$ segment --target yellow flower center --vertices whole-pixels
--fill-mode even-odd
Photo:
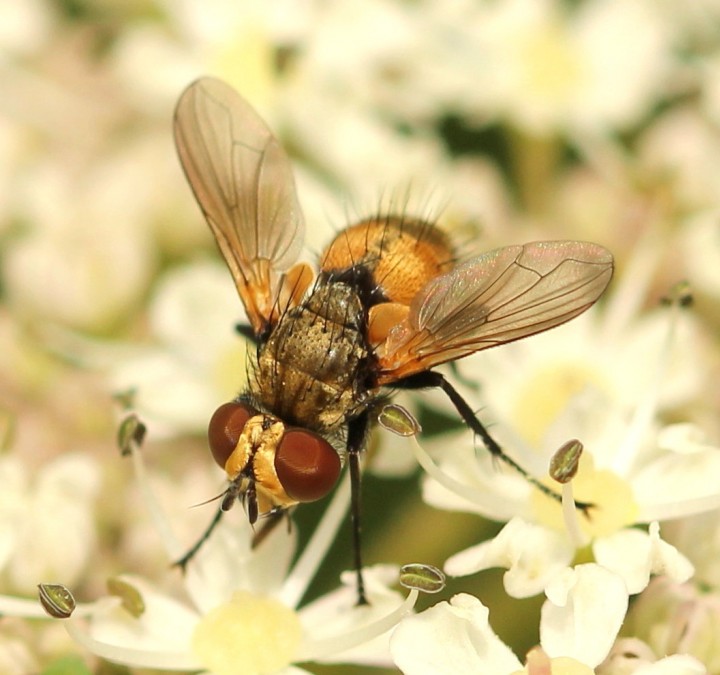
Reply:
[[[524,45],[520,55],[524,73],[525,86],[536,95],[548,100],[564,100],[570,92],[574,91],[581,80],[582,72],[579,55],[561,28],[554,25],[547,25],[542,28],[537,27],[517,43]]]
[[[550,363],[536,372],[522,386],[516,399],[512,417],[514,426],[531,446],[538,448],[548,427],[567,406],[571,399],[588,387],[604,388],[599,371],[590,368],[587,364],[571,362]]]
[[[592,456],[586,453],[580,459],[578,472],[572,483],[575,500],[593,504],[587,517],[578,512],[579,523],[583,533],[591,539],[611,534],[624,527],[636,522],[638,510],[630,484],[616,474],[608,470],[595,470]],[[538,522],[557,529],[565,528],[559,503],[536,490],[533,494],[533,509]],[[558,484],[548,483],[554,490],[559,488]]]
[[[192,639],[192,649],[206,668],[218,675],[261,675],[278,671],[290,665],[297,654],[302,634],[301,624],[295,612],[278,601],[244,591],[233,593],[231,600],[213,609],[204,616],[195,628]]]

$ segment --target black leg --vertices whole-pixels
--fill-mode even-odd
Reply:
[[[275,508],[261,518],[261,524],[259,528],[255,533],[252,539],[251,546],[253,550],[259,546],[275,529],[284,517],[287,517],[288,531],[290,531],[291,522],[288,510],[283,508]]]
[[[258,337],[250,325],[242,323],[236,323],[235,326],[235,331],[239,334],[244,337],[252,343],[257,345],[258,341]]]
[[[358,598],[357,605],[368,605],[362,573],[361,528],[361,482],[360,453],[364,446],[369,422],[369,416],[367,411],[349,423],[347,444],[348,458],[351,486],[351,514],[354,557],[354,564],[356,571],[357,592]]]
[[[447,379],[440,373],[432,371],[426,371],[408,377],[393,384],[394,387],[409,389],[419,389],[437,387],[441,389],[446,393],[464,421],[476,435],[480,436],[484,444],[492,456],[500,460],[515,470],[530,483],[544,494],[560,502],[562,496],[527,472],[527,471],[504,452],[500,446],[492,437],[469,405]],[[587,502],[575,502],[576,507],[586,514],[593,505]]]
[[[223,514],[226,510],[221,506],[217,511],[215,515],[204,532],[195,544],[179,559],[172,564],[179,567],[184,572],[188,564],[208,539],[215,528],[219,523]]]

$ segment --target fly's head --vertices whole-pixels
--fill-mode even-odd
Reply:
[[[341,462],[338,453],[325,438],[307,429],[288,426],[275,416],[258,411],[245,402],[233,401],[219,407],[210,420],[208,431],[209,444],[215,461],[225,470],[230,483],[221,508],[228,511],[236,497],[244,502],[251,524],[255,523],[258,517],[282,509],[287,509],[299,503],[315,501],[324,497],[334,488],[341,470]]]

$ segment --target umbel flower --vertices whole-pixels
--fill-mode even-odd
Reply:
[[[458,594],[448,602],[442,602],[417,615],[405,618],[395,630],[391,639],[391,648],[396,663],[406,675],[453,675],[457,673],[488,673],[502,675],[593,675],[594,669],[604,658],[624,617],[627,601],[621,589],[622,580],[596,564],[580,565],[558,580],[548,592],[548,599],[543,606],[540,625],[541,647],[531,650],[524,666],[510,648],[500,640],[488,623],[489,611],[478,599],[466,594]],[[691,656],[674,655],[663,658],[636,671],[637,675],[701,675],[706,672],[704,665]]]
[[[490,461],[467,449],[467,443],[453,445],[443,438],[440,483],[428,477],[424,487],[425,500],[438,508],[472,510],[494,520],[508,522],[496,537],[450,557],[445,568],[448,573],[461,576],[492,567],[506,567],[505,586],[510,596],[527,597],[541,592],[556,574],[571,563],[577,551],[591,545],[596,562],[622,576],[631,595],[646,587],[652,573],[666,573],[678,582],[688,579],[693,567],[679,552],[660,538],[657,524],[648,531],[635,527],[700,513],[720,507],[716,476],[720,475],[720,453],[703,439],[701,429],[690,423],[662,425],[658,412],[665,403],[668,379],[675,397],[693,389],[692,364],[677,365],[676,343],[685,344],[694,327],[684,314],[680,297],[633,330],[612,331],[613,316],[633,316],[623,305],[640,296],[632,268],[605,310],[606,326],[600,323],[595,313],[555,332],[551,341],[540,336],[521,345],[512,367],[527,379],[535,377],[546,383],[533,408],[526,402],[520,423],[535,420],[536,426],[524,435],[531,443],[516,435],[506,442],[506,448],[526,448],[513,458],[539,478],[547,473],[551,453],[575,436],[584,446],[576,477],[561,489],[568,508],[563,509],[520,477],[492,466]],[[572,498],[593,505],[585,516],[572,507]],[[625,364],[615,375],[607,366],[613,358]],[[505,436],[506,430],[498,427],[495,434]],[[517,355],[527,358],[519,368]],[[512,345],[503,349],[512,358]],[[521,405],[523,396],[516,396],[516,405]],[[615,342],[612,334],[624,336]],[[629,398],[626,389],[636,391]]]
[[[253,530],[244,518],[239,528],[225,519],[191,561],[181,582],[170,580],[170,590],[138,575],[124,575],[108,582],[110,594],[94,602],[75,606],[68,593],[43,585],[41,595],[61,598],[53,614],[63,619],[70,636],[83,647],[101,658],[131,667],[177,671],[193,670],[222,675],[308,672],[292,664],[309,661],[350,662],[377,665],[390,664],[387,634],[413,606],[419,591],[413,588],[405,599],[390,587],[397,579],[397,568],[382,565],[363,570],[369,605],[356,606],[355,573],[343,574],[340,588],[301,606],[301,601],[348,507],[350,486],[346,481],[339,488],[300,558],[290,567],[295,545],[294,533],[277,526],[256,548],[252,548]],[[146,478],[142,457],[134,442],[129,443],[143,499],[170,559],[177,560],[183,551]],[[0,599],[0,610],[5,614],[37,618],[44,615],[38,603],[6,597]]]

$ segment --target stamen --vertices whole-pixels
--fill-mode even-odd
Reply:
[[[657,269],[660,257],[663,252],[660,239],[653,228],[644,228],[644,233],[634,246],[624,274],[615,286],[614,292],[608,298],[602,322],[600,340],[600,344],[612,344],[617,341],[634,316],[638,315],[649,288],[651,280]]]
[[[563,444],[554,454],[551,460],[549,473],[552,478],[561,484],[562,513],[564,522],[570,539],[577,549],[587,544],[589,540],[582,532],[578,517],[577,508],[572,485],[573,479],[576,475],[579,467],[580,458],[583,452],[583,446],[580,441],[573,439]]]
[[[169,558],[174,561],[181,557],[184,551],[182,545],[173,531],[169,518],[158,502],[148,480],[141,451],[135,442],[128,444],[136,481],[143,501],[152,523]]]
[[[132,667],[180,671],[194,671],[203,668],[195,656],[189,653],[154,651],[116,646],[93,638],[87,629],[87,624],[83,621],[73,618],[66,620],[65,624],[68,634],[79,644],[95,655],[112,662]]]
[[[319,524],[315,529],[302,554],[285,580],[280,595],[282,602],[290,607],[297,607],[326,555],[335,538],[336,534],[346,515],[350,502],[350,485],[349,474],[336,491]]]
[[[567,532],[572,544],[577,548],[582,548],[588,544],[589,540],[583,533],[581,528],[573,490],[572,481],[563,484],[561,490],[563,519]]]
[[[440,592],[446,587],[446,578],[444,573],[439,569],[432,565],[417,563],[411,563],[403,566],[400,571],[399,581],[400,585],[411,590],[416,590],[431,594]]]
[[[673,345],[682,306],[681,302],[673,302],[669,310],[670,314],[665,335],[659,351],[656,367],[647,390],[640,403],[635,410],[626,435],[620,442],[618,449],[614,456],[613,467],[620,475],[627,475],[630,470],[629,464],[638,454],[632,450],[639,446],[643,437],[648,433],[656,416],[661,386],[666,376],[669,365],[669,358]]]
[[[9,596],[0,595],[0,615],[29,619],[48,619],[48,614],[38,600],[34,600]],[[98,611],[98,607],[105,603],[101,601],[94,603],[86,603],[76,604],[73,610],[73,617],[82,617],[89,616]]]
[[[488,512],[493,512],[496,506],[491,499],[484,497],[484,492],[465,484],[461,483],[448,475],[441,470],[418,442],[414,435],[410,440],[410,444],[416,459],[425,472],[441,485],[455,494],[464,498]]]
[[[297,661],[312,661],[343,652],[370,641],[382,635],[397,625],[398,622],[412,610],[419,596],[419,590],[413,589],[399,606],[387,615],[378,620],[347,633],[315,641],[305,640]],[[352,611],[364,611],[363,606]]]
[[[63,584],[38,584],[38,591],[39,601],[49,616],[56,618],[65,619],[71,616],[76,606],[75,600],[71,592]]]

